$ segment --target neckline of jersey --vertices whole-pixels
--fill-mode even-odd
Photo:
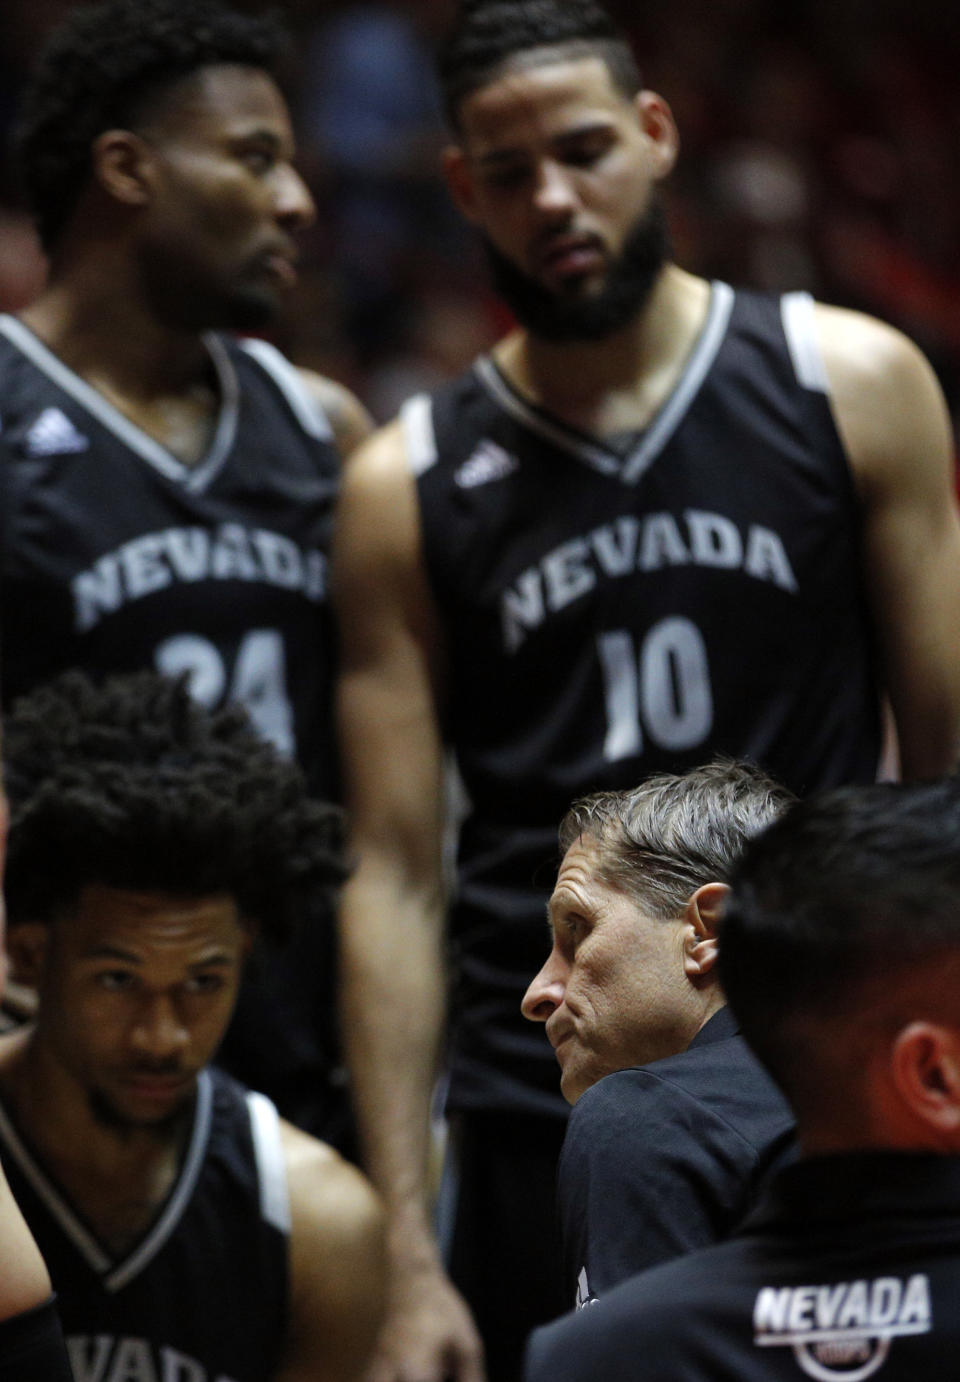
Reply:
[[[205,457],[195,465],[188,465],[132,421],[102,394],[67,365],[22,320],[3,313],[0,317],[0,332],[32,362],[35,367],[129,448],[168,479],[191,491],[204,490],[222,466],[234,444],[239,416],[240,390],[233,364],[222,342],[214,332],[204,333],[201,338],[216,374],[220,395],[220,404],[212,441]]]
[[[173,1185],[158,1213],[138,1243],[128,1252],[116,1259],[111,1257],[54,1177],[44,1166],[13,1122],[8,1111],[0,1103],[0,1140],[50,1215],[110,1293],[116,1292],[141,1272],[156,1256],[177,1226],[194,1191],[206,1153],[212,1125],[213,1086],[210,1071],[204,1070],[198,1075],[192,1127],[185,1154]]]
[[[593,469],[631,485],[639,481],[679,427],[710,371],[726,335],[735,300],[735,293],[731,286],[719,280],[713,280],[707,316],[678,381],[649,424],[624,453],[601,439],[565,422],[523,395],[489,354],[482,356],[474,363],[474,373],[494,401],[515,420]]]

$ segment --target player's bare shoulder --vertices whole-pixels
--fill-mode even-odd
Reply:
[[[375,1250],[382,1237],[382,1214],[379,1198],[364,1175],[330,1146],[281,1119],[280,1128],[286,1167],[294,1239],[300,1234],[310,1235],[313,1251],[349,1252],[357,1245]]]
[[[363,1374],[381,1323],[384,1309],[386,1272],[383,1215],[378,1197],[362,1173],[325,1144],[281,1120],[280,1131],[286,1167],[290,1210],[290,1310],[284,1364],[276,1375],[276,1382],[310,1382],[319,1376],[334,1382],[356,1382]]]
[[[330,378],[300,367],[298,373],[305,388],[326,416],[334,433],[339,453],[344,458],[349,457],[372,433],[374,424],[370,414],[354,393],[344,385]]]
[[[403,423],[394,420],[378,430],[353,453],[344,475],[339,503],[334,543],[334,585],[341,581],[341,587],[358,576],[402,577],[410,574],[420,563],[420,524],[415,479],[408,462]]]
[[[833,409],[859,487],[866,492],[874,483],[893,478],[906,462],[923,465],[926,456],[938,468],[949,451],[949,421],[942,393],[932,367],[916,344],[898,329],[864,313],[817,303],[814,314],[817,337],[827,377]]]

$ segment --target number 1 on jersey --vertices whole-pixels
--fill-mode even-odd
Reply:
[[[611,762],[642,753],[645,731],[659,748],[675,751],[689,750],[705,740],[713,724],[713,705],[706,649],[701,633],[692,622],[679,616],[663,619],[649,629],[637,650],[633,634],[627,630],[615,630],[598,635],[598,651],[603,678],[607,725],[604,743],[604,758]]]

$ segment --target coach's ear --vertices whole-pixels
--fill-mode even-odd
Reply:
[[[19,922],[7,928],[6,947],[10,960],[10,977],[12,981],[35,988],[39,985],[45,969],[50,940],[50,926],[40,922]]]
[[[943,1140],[950,1150],[955,1150],[960,1133],[960,1034],[952,1026],[919,1020],[910,1023],[898,1032],[891,1049],[890,1066],[894,1085],[901,1099],[914,1116],[920,1118],[934,1134],[937,1141]]]
[[[718,881],[701,885],[690,897],[684,910],[683,919],[685,924],[684,949],[684,970],[690,979],[702,978],[711,973],[715,966],[717,955],[717,934],[724,904],[730,890],[727,884]]]

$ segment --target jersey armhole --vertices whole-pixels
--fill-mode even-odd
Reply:
[[[433,422],[432,400],[429,394],[421,393],[411,397],[401,407],[400,418],[408,467],[416,478],[437,464],[438,454]]]
[[[303,381],[297,369],[270,343],[257,338],[245,338],[237,343],[243,351],[254,359],[271,378],[284,397],[300,425],[307,434],[321,441],[332,442],[334,438],[333,430],[320,403],[313,397]]]
[[[261,1216],[265,1221],[282,1233],[290,1235],[291,1220],[285,1158],[281,1139],[279,1119],[275,1106],[265,1095],[249,1090],[246,1095],[255,1160],[257,1165]]]
[[[791,360],[797,379],[801,386],[811,391],[828,394],[829,388],[826,371],[817,337],[815,323],[815,302],[808,292],[792,292],[781,297],[781,320]]]

